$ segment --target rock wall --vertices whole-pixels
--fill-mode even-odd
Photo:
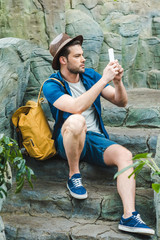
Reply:
[[[156,0],[139,1],[135,0],[120,0],[116,1],[110,0],[96,0],[92,1],[86,0],[73,0],[67,4],[66,5],[66,32],[72,36],[83,33],[85,39],[84,44],[84,50],[91,49],[93,50],[89,52],[90,58],[86,52],[87,64],[92,66],[101,73],[108,62],[108,48],[112,47],[115,51],[115,56],[121,63],[125,71],[124,78],[124,83],[127,88],[144,87],[152,88],[156,89],[160,88],[160,2]],[[100,45],[94,43],[98,41],[99,44]],[[94,59],[94,62],[93,62],[89,59]]]
[[[159,240],[160,236],[160,193],[158,193],[154,192],[155,209],[156,211],[156,232]],[[157,147],[156,152],[155,161],[158,166],[159,168],[160,166],[160,160],[159,162],[160,158],[160,135],[159,135],[157,143]],[[160,183],[159,176],[152,175],[153,182],[158,183]]]
[[[51,75],[52,71],[51,63],[52,59],[48,51],[28,42],[28,41],[16,38],[4,38],[0,40],[0,67],[1,71],[0,78],[0,132],[5,134],[9,136],[13,135],[10,123],[11,116],[16,109],[20,106],[26,103],[27,100],[31,98],[37,100],[39,90],[41,83]]]
[[[65,32],[65,0],[7,0],[0,0],[0,38],[7,37],[11,37],[20,38],[32,41],[48,49],[48,45],[52,38],[61,32]]]
[[[12,130],[9,123],[11,115],[19,106],[23,104],[30,98],[37,98],[40,85],[53,71],[51,64],[52,58],[49,53],[48,48],[49,42],[58,34],[65,31],[72,36],[80,34],[84,35],[84,42],[83,46],[86,59],[86,67],[92,67],[101,73],[108,62],[108,48],[113,47],[115,51],[115,57],[118,58],[125,70],[124,78],[123,79],[125,86],[129,89],[137,87],[147,87],[156,89],[160,89],[160,4],[159,0],[148,0],[144,2],[133,0],[95,0],[91,1],[87,0],[65,0],[26,0],[28,1],[20,0],[16,1],[12,0],[1,0],[0,5],[0,65],[1,69],[0,82],[0,131],[11,136]],[[21,40],[23,38],[28,40]]]
[[[148,0],[144,1],[132,0],[80,0],[19,0],[15,2],[14,0],[1,0],[0,7],[0,38],[9,37],[22,38],[33,42],[47,49],[50,42],[55,36],[62,32],[66,32],[72,36],[79,34],[84,35],[84,43],[83,45],[85,53],[87,67],[92,67],[101,73],[108,62],[108,48],[112,47],[115,51],[115,56],[121,63],[125,70],[124,79],[124,83],[127,88],[144,87],[157,89],[160,88],[160,4],[159,0]]]

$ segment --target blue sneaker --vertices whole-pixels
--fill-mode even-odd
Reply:
[[[85,188],[83,187],[81,179],[81,175],[78,173],[79,174],[75,174],[68,180],[67,187],[69,189],[71,196],[77,199],[86,199],[87,197],[87,192]]]
[[[124,219],[122,216],[118,227],[119,231],[120,230],[129,232],[142,234],[147,235],[154,235],[155,233],[155,231],[146,225],[141,218],[139,213],[136,211],[134,212],[132,212],[132,216],[128,218]]]

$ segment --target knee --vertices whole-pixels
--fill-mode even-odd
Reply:
[[[86,126],[86,122],[84,117],[80,114],[76,114],[72,115],[69,117],[68,118],[64,124],[62,131],[62,134],[64,130],[66,130],[72,132],[72,134],[76,135],[80,135],[84,130],[86,132],[87,127]]]
[[[123,149],[121,153],[121,164],[122,164],[126,166],[131,165],[133,163],[132,158],[133,157],[132,154],[128,149],[124,148]]]
[[[132,164],[132,154],[129,150],[124,147],[120,145],[118,145],[114,147],[113,150],[114,150],[113,153],[113,161],[117,167],[122,168],[126,167]]]
[[[132,153],[127,149],[125,149],[125,153],[124,154],[126,157],[125,156],[126,160],[130,160],[131,162],[133,155],[132,157]]]

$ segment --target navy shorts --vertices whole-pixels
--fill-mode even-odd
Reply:
[[[114,144],[118,144],[108,139],[102,134],[97,133],[95,132],[89,131],[86,133],[86,137],[84,146],[83,150],[81,154],[80,160],[82,160],[92,164],[95,164],[101,166],[106,166],[106,164],[104,162],[104,157],[103,157],[105,149],[108,147]],[[61,132],[56,140],[56,146],[58,154],[64,159],[68,160],[67,159],[63,143],[63,138]]]

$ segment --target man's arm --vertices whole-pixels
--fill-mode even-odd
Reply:
[[[106,84],[113,80],[118,72],[118,68],[115,66],[118,66],[114,63],[109,63],[105,69],[102,77],[97,83],[93,85],[90,89],[80,96],[76,98],[73,98],[73,97],[66,94],[62,96],[55,101],[53,105],[57,108],[63,111],[73,113],[81,113],[90,107],[93,103],[97,97],[102,91],[105,88]]]
[[[120,107],[125,107],[128,101],[127,94],[124,86],[122,80],[123,72],[123,68],[117,63],[118,64],[119,72],[115,77],[113,80],[114,86],[115,87],[109,86],[108,86],[102,90],[102,91],[101,95],[107,100],[116,105]]]

